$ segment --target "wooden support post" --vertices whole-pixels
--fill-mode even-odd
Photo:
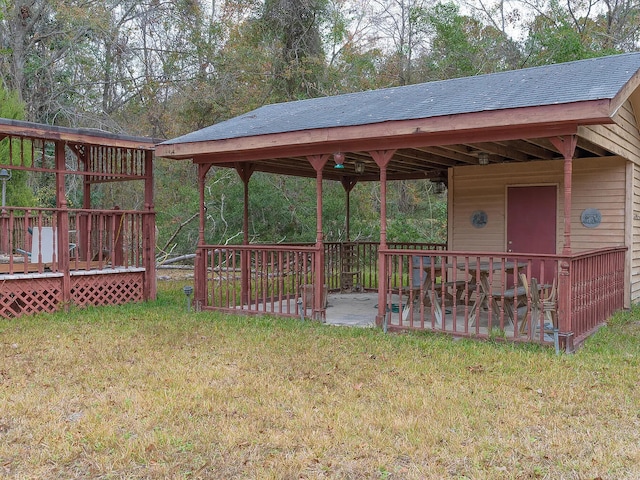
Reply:
[[[10,228],[9,223],[9,215],[6,209],[4,207],[0,215],[0,249],[1,253],[9,255],[10,253],[11,255],[10,246],[11,243],[10,238],[13,234]]]
[[[254,170],[254,165],[250,163],[236,163],[235,166],[237,172],[243,182],[244,188],[243,203],[243,245],[249,245],[249,182]],[[250,266],[249,257],[250,253],[247,249],[240,252],[241,272],[241,301],[243,305],[248,304],[249,300],[249,290],[250,280],[249,276],[250,270]]]
[[[317,196],[316,207],[317,212],[316,225],[316,241],[314,289],[312,318],[316,320],[324,320],[326,312],[323,302],[324,292],[324,250],[323,237],[322,208],[323,204],[322,193],[323,169],[330,156],[326,154],[306,157],[316,171],[316,192]]]
[[[380,169],[380,196],[381,200],[380,213],[380,240],[378,266],[379,274],[378,297],[378,313],[376,319],[376,326],[382,326],[386,315],[386,300],[388,284],[388,279],[387,264],[382,250],[387,248],[386,230],[387,230],[386,206],[387,196],[387,167],[396,150],[388,150],[386,151],[375,151],[369,152],[372,157]]]
[[[61,141],[56,141],[55,146],[56,182],[57,230],[57,236],[56,240],[57,244],[54,248],[54,257],[58,265],[58,271],[63,272],[62,301],[65,309],[67,312],[70,306],[71,298],[70,264],[69,243],[69,216],[68,207],[66,199],[65,180],[65,173],[66,168],[65,155],[65,143]]]
[[[200,209],[199,220],[199,230],[198,245],[194,262],[194,306],[196,311],[199,311],[202,307],[207,305],[207,266],[208,260],[205,249],[205,225],[206,213],[204,187],[207,174],[212,164],[198,164],[199,211]],[[246,273],[242,272],[243,276]]]
[[[154,199],[153,192],[154,188],[153,175],[153,152],[145,151],[145,212],[143,218],[143,264],[146,274],[144,289],[143,293],[145,300],[154,300],[156,297],[157,287],[156,272],[155,249],[156,240],[155,231],[155,224]]]
[[[76,223],[76,257],[78,260],[91,261],[90,244],[90,234],[89,213],[82,212],[77,214]],[[83,205],[83,209],[87,210],[91,209],[91,175],[84,175]],[[95,160],[92,157],[98,150],[88,146],[83,155],[78,152],[78,157],[83,163],[85,172],[91,171],[91,160]]]
[[[125,226],[124,225],[125,218],[123,214],[119,212],[120,207],[116,205],[113,209],[117,211],[113,215],[112,227],[113,243],[112,247],[113,251],[111,255],[112,266],[116,267],[120,266],[124,266],[124,246],[123,239]],[[143,246],[143,254],[146,253]]]
[[[343,187],[346,193],[346,209],[345,232],[345,237],[347,242],[351,241],[350,240],[350,193],[357,183],[357,178],[353,177],[344,177],[341,181]]]
[[[578,138],[574,135],[570,136],[549,138],[551,142],[564,157],[564,225],[563,248],[562,254],[567,257],[560,262],[560,267],[558,285],[558,312],[559,334],[566,352],[573,352],[572,299],[571,243],[572,184],[572,162]]]

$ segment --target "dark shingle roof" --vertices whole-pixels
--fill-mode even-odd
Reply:
[[[268,105],[231,119],[165,142],[169,144],[218,140],[323,128],[371,124],[389,121],[407,120],[477,112],[608,99],[612,99],[640,68],[640,52],[618,55],[477,76],[319,98]]]
[[[115,145],[119,142],[123,142],[139,144],[141,149],[152,149],[159,140],[154,138],[126,135],[109,132],[100,129],[88,128],[75,128],[58,126],[5,118],[0,118],[0,133],[14,134],[42,138],[67,140],[72,137],[84,136],[83,143],[99,145]]]

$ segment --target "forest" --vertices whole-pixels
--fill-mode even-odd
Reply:
[[[153,137],[161,141],[237,116],[265,104],[510,70],[637,50],[640,40],[640,2],[636,0],[461,0],[455,1],[409,0],[0,0],[0,117],[28,120],[52,125],[101,129],[110,132]],[[298,242],[315,240],[315,181],[255,173],[250,182],[250,238],[252,242]],[[198,199],[196,173],[191,163],[157,159],[155,164],[158,258],[193,252],[197,239]],[[446,233],[446,196],[440,185],[426,181],[397,181],[390,186],[388,238],[392,240],[444,241]],[[213,169],[209,174],[206,191],[207,242],[218,245],[242,242],[242,183],[233,169]],[[351,240],[377,240],[379,193],[377,184],[358,184],[351,194]],[[55,194],[44,179],[18,174],[8,187],[7,195],[15,205],[48,206]],[[343,186],[329,183],[325,186],[323,220],[327,240],[344,240],[345,207]],[[107,207],[123,196],[133,204],[121,207],[138,208],[142,199],[135,187],[106,185],[92,193],[94,205]],[[68,185],[69,206],[78,206],[82,196],[79,185]]]

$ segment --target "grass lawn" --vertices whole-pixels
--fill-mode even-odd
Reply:
[[[553,351],[536,347],[451,339],[434,335],[385,335],[379,330],[330,327],[312,322],[235,316],[187,312],[181,283],[163,283],[156,302],[113,308],[95,308],[53,315],[0,320],[0,478],[112,478],[331,479],[639,479],[640,475],[640,311],[620,314],[574,355],[555,355]]]

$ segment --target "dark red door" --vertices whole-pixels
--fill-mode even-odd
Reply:
[[[556,254],[556,232],[557,186],[524,186],[522,187],[508,187],[507,196],[507,251],[515,253],[537,253]],[[554,272],[549,270],[550,265],[545,265],[545,279],[540,278],[540,265],[537,261],[533,266],[532,276],[541,281],[548,281]]]

